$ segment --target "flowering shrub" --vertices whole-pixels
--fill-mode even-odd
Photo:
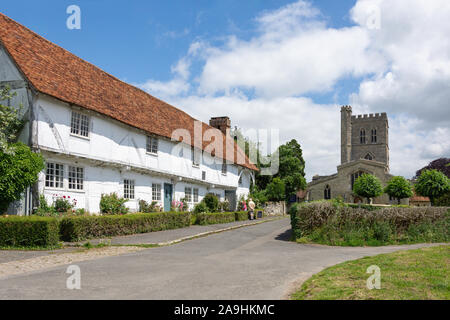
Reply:
[[[125,203],[129,200],[119,197],[116,193],[113,193],[109,194],[103,194],[101,195],[100,206],[100,210],[103,215],[108,215],[121,214],[119,215],[127,214],[129,210],[125,205]]]
[[[180,200],[180,201],[173,200],[171,204],[171,210],[174,211],[179,212],[183,212],[183,209],[186,209],[185,203],[184,202]]]
[[[161,212],[162,210],[162,208],[160,204],[156,201],[154,201],[150,204],[144,200],[140,200],[139,203],[139,212],[146,213],[157,212]]]
[[[59,217],[69,215],[82,215],[86,214],[85,209],[74,209],[77,203],[76,199],[69,196],[54,194],[52,196],[53,204],[49,205],[44,195],[40,195],[39,200],[39,206],[34,215],[43,216],[48,216]]]

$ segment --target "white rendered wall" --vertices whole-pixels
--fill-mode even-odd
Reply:
[[[201,163],[199,167],[193,167],[189,148],[172,156],[172,149],[177,145],[167,139],[159,138],[158,155],[146,153],[146,136],[144,132],[103,116],[78,109],[73,109],[66,104],[48,96],[40,95],[35,105],[35,111],[37,122],[37,142],[47,161],[65,164],[65,185],[63,190],[57,189],[45,188],[45,175],[41,174],[39,186],[40,190],[51,203],[54,194],[63,194],[77,199],[77,207],[85,209],[93,213],[99,212],[99,203],[101,194],[115,192],[123,196],[123,179],[130,179],[135,180],[135,200],[131,200],[126,204],[133,211],[138,210],[138,200],[142,199],[151,202],[151,183],[161,183],[163,192],[163,183],[173,184],[173,200],[179,200],[185,197],[184,191],[186,186],[199,189],[199,201],[209,192],[219,194],[223,202],[225,195],[225,189],[237,191],[236,200],[242,195],[248,196],[250,181],[250,174],[248,170],[244,170],[242,184],[238,186],[239,174],[243,169],[233,164],[228,164],[226,176],[221,171],[222,165],[219,159],[216,164],[210,155],[204,153],[204,157],[213,164]],[[90,131],[89,138],[75,136],[70,133],[71,110],[90,115]],[[67,189],[67,172],[69,164],[83,167],[85,171],[84,191],[80,192],[71,191]],[[149,172],[139,173],[137,169],[152,169],[154,173]],[[206,171],[206,180],[202,182],[202,171]],[[187,183],[186,179],[196,179]],[[161,198],[161,206],[164,198],[162,193]]]

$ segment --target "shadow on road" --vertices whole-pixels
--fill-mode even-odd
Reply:
[[[292,229],[289,229],[275,237],[276,240],[284,241],[288,241],[290,242],[292,238]]]

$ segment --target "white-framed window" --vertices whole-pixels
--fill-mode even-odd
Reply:
[[[222,175],[227,175],[227,164],[225,160],[223,160],[222,167],[221,172],[222,170]]]
[[[89,137],[89,116],[88,116],[74,111],[72,112],[71,123],[71,134],[72,134],[84,137]]]
[[[198,203],[199,199],[199,190],[198,188],[194,188],[193,191],[193,201],[194,203]]]
[[[152,184],[152,201],[161,201],[161,184],[154,184],[156,183]]]
[[[185,187],[185,196],[186,202],[191,203],[192,201],[192,188],[190,187]]]
[[[200,164],[201,151],[198,150],[193,147],[191,149],[191,158],[193,166],[194,166],[198,167]]]
[[[135,181],[133,180],[128,179],[124,179],[124,198],[127,199],[135,199]]]
[[[147,153],[157,154],[158,152],[158,138],[151,136],[147,136],[146,145],[146,149]]]
[[[64,165],[62,164],[48,162],[46,165],[45,185],[46,187],[63,189],[64,183],[63,185],[64,178]]]
[[[83,190],[84,188],[83,183],[84,185],[84,168],[80,167],[69,166],[68,177],[68,188],[72,190]]]

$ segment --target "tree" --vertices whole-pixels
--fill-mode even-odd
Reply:
[[[370,203],[370,198],[379,196],[383,194],[383,188],[380,180],[376,177],[370,174],[363,174],[354,181],[353,191],[356,195],[367,198],[367,202]]]
[[[24,125],[24,121],[21,119],[20,114],[21,107],[17,108],[0,104],[0,151],[7,153],[13,152],[9,145],[16,141],[18,134]],[[0,101],[7,101],[11,99],[16,93],[10,93],[10,89],[8,86],[0,88]]]
[[[283,181],[279,178],[274,178],[267,186],[266,190],[266,194],[269,200],[272,201],[279,201],[284,200],[285,196],[285,186]]]
[[[443,195],[450,190],[450,184],[449,179],[446,175],[439,171],[434,169],[430,170],[423,170],[414,187],[417,194],[429,197],[433,204],[435,199]]]
[[[304,177],[305,162],[302,156],[302,150],[300,144],[294,139],[289,142],[279,147],[270,157],[273,160],[278,157],[279,166],[278,171],[274,176],[264,176],[258,173],[256,175],[256,182],[259,190],[265,190],[273,180],[273,179],[278,178],[282,180],[285,187],[285,194],[282,200],[288,199],[291,195],[295,194],[298,190],[306,188],[306,180]],[[260,168],[265,165],[260,164]]]
[[[430,170],[434,169],[439,171],[443,173],[449,178],[450,178],[450,158],[440,158],[430,162],[428,165],[421,169],[416,172],[415,178],[418,178],[424,170]]]
[[[403,177],[399,176],[394,176],[388,183],[384,191],[386,193],[390,196],[397,199],[398,200],[398,204],[400,204],[401,199],[411,197],[413,194],[412,187],[409,181]]]
[[[41,155],[32,152],[29,147],[21,143],[16,143],[8,146],[8,149],[13,152],[8,152],[0,151],[0,213],[3,213],[8,207],[9,203],[18,200],[25,189],[37,181],[39,172],[44,169],[44,161]]]

